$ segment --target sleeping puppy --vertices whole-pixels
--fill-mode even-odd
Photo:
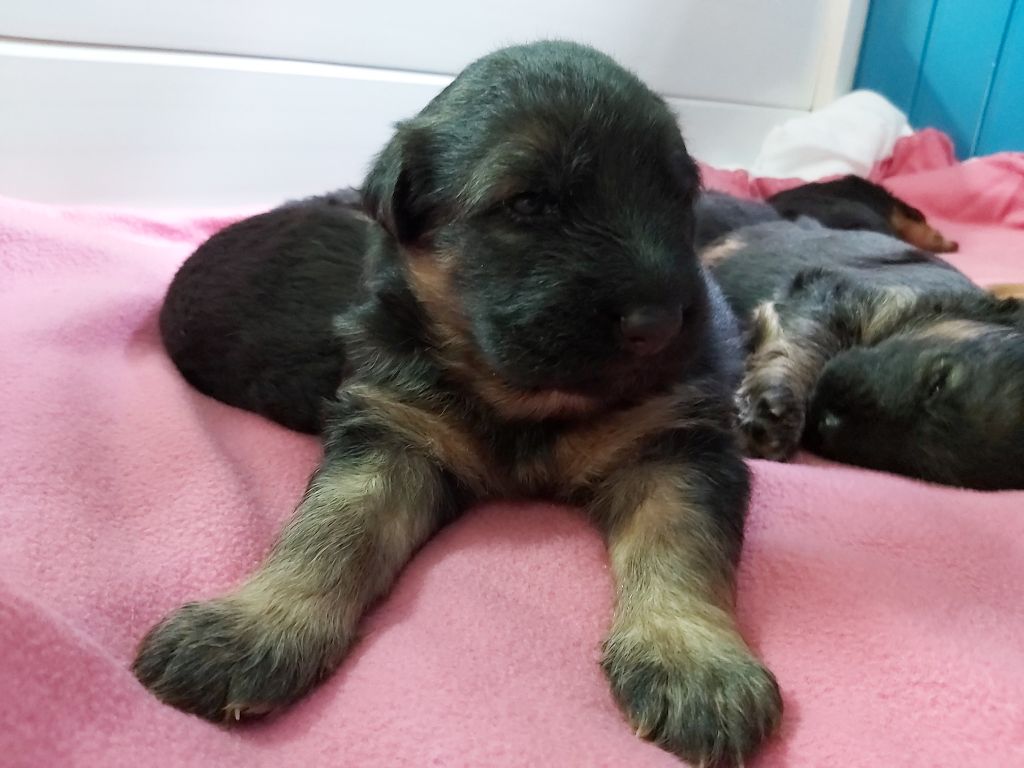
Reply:
[[[831,229],[873,231],[899,238],[918,248],[934,252],[952,252],[958,250],[958,244],[948,240],[939,232],[930,226],[921,211],[893,195],[883,187],[858,176],[849,175],[832,181],[808,183],[773,195],[766,200],[784,219],[793,220],[803,216],[812,218]]]
[[[711,269],[736,312],[749,321],[749,358],[737,399],[741,436],[750,455],[782,460],[791,456],[801,442],[816,453],[836,460],[952,485],[983,489],[1024,488],[1024,309],[1018,299],[994,297],[936,256],[875,232],[836,232],[809,220],[763,222],[763,208],[751,225],[737,228],[736,205],[708,195],[698,204],[699,217],[730,223],[734,230],[702,248],[702,261]]]
[[[777,727],[782,707],[777,683],[742,640],[732,611],[749,478],[731,428],[737,330],[733,317],[695,258],[693,206],[699,175],[665,102],[610,59],[586,46],[551,42],[504,49],[473,63],[417,116],[400,125],[370,171],[363,189],[368,222],[331,197],[310,200],[238,223],[192,255],[170,288],[161,324],[173,360],[197,386],[223,399],[258,409],[297,388],[294,413],[261,409],[280,421],[312,429],[318,422],[315,400],[331,375],[305,377],[304,366],[345,356],[342,383],[324,410],[324,458],[297,510],[264,565],[240,587],[220,599],[182,606],[143,639],[133,668],[138,678],[165,702],[216,721],[267,712],[292,702],[340,664],[355,639],[359,619],[423,542],[469,504],[485,498],[540,495],[584,506],[607,540],[616,587],[614,615],[601,662],[635,732],[698,764],[739,764]],[[340,348],[327,331],[336,312]],[[285,371],[264,372],[283,358]]]
[[[289,204],[234,224],[213,235],[182,265],[167,294],[159,315],[163,343],[184,378],[200,391],[223,402],[261,414],[294,430],[319,434],[323,425],[325,404],[334,397],[346,363],[345,347],[333,323],[341,309],[359,304],[365,299],[364,258],[372,223],[362,212],[362,197],[355,190],[345,190]]]

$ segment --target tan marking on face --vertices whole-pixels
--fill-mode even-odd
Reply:
[[[417,249],[404,251],[409,284],[413,294],[432,323],[435,339],[444,347],[451,346],[460,347],[468,343],[469,334],[468,325],[457,294],[452,285],[451,272],[457,256],[453,253]]]
[[[601,399],[557,390],[526,391],[510,386],[485,362],[475,345],[458,297],[451,284],[450,272],[456,256],[450,253],[440,254],[418,252],[406,254],[406,262],[412,290],[430,320],[433,340],[446,369],[504,418],[511,420],[539,420],[556,416],[577,417],[597,412],[605,405]]]
[[[890,216],[889,222],[899,238],[918,248],[938,253],[954,252],[958,250],[958,243],[948,240],[937,230],[932,227],[925,221],[917,221],[909,217],[896,206]]]
[[[548,192],[553,191],[539,186],[538,181],[528,169],[536,166],[539,159],[561,156],[559,135],[549,120],[535,116],[513,115],[510,122],[504,126],[504,134],[494,139],[485,157],[474,165],[471,176],[459,194],[459,204],[470,210],[499,203],[528,192]],[[571,160],[567,160],[562,172],[568,176],[572,171]]]
[[[746,246],[746,242],[740,237],[735,235],[730,235],[725,238],[716,241],[700,252],[699,257],[702,264],[707,267],[713,267],[726,260]]]

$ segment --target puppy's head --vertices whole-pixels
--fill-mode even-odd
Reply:
[[[707,313],[706,289],[694,254],[692,205],[699,183],[696,165],[688,154],[674,116],[661,99],[605,55],[577,44],[550,42],[503,49],[472,64],[416,117],[401,125],[369,174],[364,191],[367,209],[390,235],[412,290],[442,337],[442,345],[470,371],[478,390],[493,402],[529,415],[590,408],[647,391],[670,378],[701,345]]]
[[[1024,487],[1024,335],[1004,326],[955,320],[939,321],[927,329],[890,339],[874,347],[850,349],[831,360],[820,377],[809,408],[805,441],[810,449],[830,458],[862,466],[901,473],[941,483],[984,489]]]

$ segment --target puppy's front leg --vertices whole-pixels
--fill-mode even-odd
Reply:
[[[807,404],[823,368],[833,356],[857,343],[864,334],[864,326],[873,314],[881,314],[887,310],[864,296],[838,276],[816,272],[809,276],[799,275],[787,295],[776,301],[763,303],[753,311],[745,375],[736,396],[738,427],[747,455],[778,460],[788,459],[798,448],[804,429]],[[894,317],[896,304],[892,304],[888,310]]]
[[[159,623],[142,641],[134,667],[136,677],[166,703],[212,720],[222,720],[269,711],[296,699],[337,665],[353,640],[359,618],[368,606],[388,589],[398,571],[435,528],[451,504],[451,492],[437,467],[425,458],[384,438],[369,445],[327,448],[324,463],[312,479],[303,500],[262,568],[236,591],[219,599],[185,605]]]
[[[746,469],[736,455],[727,450],[685,463],[653,464],[620,471],[608,481],[596,505],[597,516],[605,523],[617,594],[612,630],[604,646],[603,665],[616,696],[639,734],[701,766],[740,764],[777,726],[783,706],[774,676],[753,656],[738,631],[733,614],[734,571],[741,542],[747,491]]]

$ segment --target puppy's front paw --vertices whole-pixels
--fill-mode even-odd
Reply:
[[[798,449],[804,428],[806,404],[792,389],[783,382],[764,380],[754,374],[748,374],[737,393],[736,400],[738,426],[745,451],[749,456],[783,461],[791,457]]]
[[[267,619],[229,598],[206,602],[186,604],[152,628],[141,642],[133,667],[135,676],[159,698],[170,705],[213,721],[238,720],[244,715],[262,714],[290,702],[311,686],[319,677],[322,657],[311,648],[305,652],[297,646],[297,640],[279,627],[272,627]]]
[[[707,767],[739,766],[778,726],[782,711],[781,695],[774,676],[744,649],[733,646],[680,655],[677,650],[618,642],[612,636],[606,644],[603,664],[615,695],[637,733],[694,764]]]

